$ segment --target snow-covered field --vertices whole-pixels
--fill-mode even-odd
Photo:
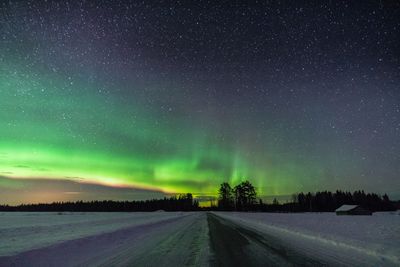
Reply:
[[[0,213],[0,266],[118,266],[206,266],[215,264],[215,257],[232,251],[222,251],[227,242],[236,242],[223,234],[233,230],[232,239],[241,236],[249,241],[240,247],[233,249],[234,253],[242,252],[254,256],[253,248],[270,251],[272,255],[280,252],[273,247],[285,248],[279,257],[285,260],[286,254],[295,251],[299,256],[303,255],[322,264],[338,266],[400,266],[400,215],[393,213],[375,213],[371,216],[337,216],[333,213],[312,213],[292,214],[213,212],[215,217],[203,212],[99,213],[65,213]],[[211,224],[219,230],[210,237]],[[288,262],[296,259],[296,257],[287,257]],[[212,251],[217,247],[220,251]]]
[[[304,213],[296,214],[274,213],[262,213],[216,212],[217,215],[241,225],[258,231],[272,237],[275,237],[292,246],[297,250],[302,251],[306,254],[312,255],[322,259],[337,261],[345,265],[357,263],[364,266],[400,266],[400,217],[399,213],[393,212],[381,212],[375,213],[371,216],[338,216],[334,213]]]

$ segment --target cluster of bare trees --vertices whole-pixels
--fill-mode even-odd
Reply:
[[[232,188],[228,182],[225,182],[220,185],[219,192],[218,207],[220,210],[224,210],[228,211],[235,210],[242,211],[251,210],[255,207],[256,203],[256,199],[257,195],[255,187],[248,181],[244,181]]]

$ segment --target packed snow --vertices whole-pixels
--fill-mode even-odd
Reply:
[[[14,255],[24,251],[35,249],[74,239],[115,231],[122,228],[144,225],[182,216],[181,212],[157,212],[113,213],[91,212],[86,213],[74,212],[0,212],[0,256],[5,256]]]
[[[207,222],[205,213],[181,212],[153,212],[141,213],[136,213],[2,213],[0,236],[0,266],[142,266],[207,266],[209,257],[209,245]]]

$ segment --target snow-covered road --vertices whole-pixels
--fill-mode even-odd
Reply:
[[[321,265],[336,266],[400,266],[399,254],[400,215],[387,213],[370,216],[336,216],[332,213],[320,214],[284,214],[216,212],[211,213],[197,212],[154,212],[147,213],[0,213],[0,266],[194,266],[290,266],[294,265],[317,266]]]
[[[163,213],[163,215],[146,223],[139,224],[132,222],[135,226],[127,227],[115,231],[103,233],[70,240],[52,245],[31,250],[11,256],[0,257],[0,266],[205,266],[208,262],[208,231],[205,213]]]

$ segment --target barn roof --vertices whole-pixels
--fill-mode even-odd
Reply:
[[[348,211],[352,210],[357,207],[359,206],[357,205],[343,205],[334,211],[337,211],[335,212],[340,211]]]

